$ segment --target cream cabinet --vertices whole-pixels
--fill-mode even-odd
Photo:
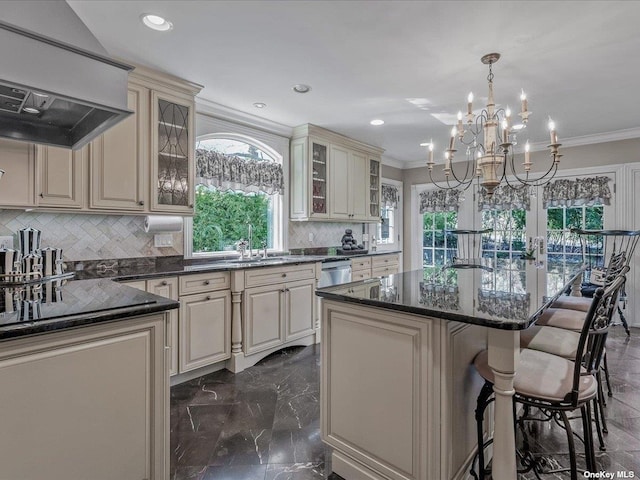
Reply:
[[[151,126],[151,210],[179,214],[193,214],[194,202],[195,163],[194,156],[194,101],[193,96],[181,95],[175,95],[153,90],[151,96],[152,119]]]
[[[243,349],[245,354],[249,355],[276,347],[292,340],[312,334],[315,326],[314,315],[315,263],[293,266],[255,269],[245,271],[245,287],[243,305]]]
[[[36,145],[36,164],[37,178],[36,189],[37,193],[36,204],[41,207],[52,207],[83,208],[85,199],[85,185],[86,163],[89,147],[74,151],[57,147]]]
[[[2,426],[0,433],[0,477],[8,479],[93,479],[97,480],[130,479],[164,480],[169,477],[169,380],[165,365],[165,315],[160,313],[53,333],[2,342],[0,353],[0,384],[11,387],[0,389],[0,422]]]
[[[229,290],[224,290],[183,296],[180,297],[179,337],[180,341],[179,356],[179,369],[180,373],[186,372],[227,359],[231,356],[231,294]]]
[[[170,349],[170,366],[169,371],[170,375],[176,375],[178,372],[178,349],[179,333],[178,328],[179,310],[175,309],[167,312],[169,319],[169,326],[167,334],[167,344]],[[147,280],[145,286],[146,291],[163,297],[178,301],[178,281],[177,277],[167,277],[167,278]]]
[[[149,119],[149,89],[130,82],[128,93],[128,106],[134,113],[110,129],[91,143],[89,156],[91,185],[90,194],[90,207],[95,209],[114,210],[145,211],[145,182],[147,174],[147,154]]]
[[[298,220],[363,221],[379,221],[379,212],[375,215],[370,215],[374,208],[375,198],[372,193],[376,186],[371,184],[372,178],[370,174],[372,167],[377,168],[374,183],[379,183],[380,157],[383,150],[348,138],[313,125],[309,124],[294,128],[293,138],[291,142],[290,169],[290,219]]]
[[[17,207],[33,207],[35,204],[34,192],[35,184],[35,148],[33,144],[11,140],[4,139],[0,139],[0,167],[5,173],[0,185],[0,209],[2,206]]]
[[[366,216],[370,221],[380,221],[381,215],[381,164],[379,158],[368,158],[365,174],[368,178],[367,193],[366,192],[367,200]]]
[[[365,154],[332,144],[330,151],[330,210],[329,217],[336,220],[365,221],[366,217],[367,194],[366,189],[367,185],[364,181],[367,176],[367,159]]]
[[[352,281],[361,280],[398,273],[401,271],[400,260],[398,252],[391,254],[384,254],[369,256],[359,256],[351,259],[352,269]]]

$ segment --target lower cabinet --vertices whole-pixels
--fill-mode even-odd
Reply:
[[[179,311],[175,309],[168,312],[169,318],[169,325],[167,343],[170,348],[170,375],[176,375],[178,372],[178,338],[179,340],[178,325]],[[147,292],[178,301],[178,281],[177,277],[169,277],[164,279],[155,279],[146,281],[145,288]]]
[[[243,330],[243,337],[244,352],[248,355],[275,347],[285,342],[313,333],[314,328],[313,301],[315,279],[298,281],[245,289],[244,309],[243,316],[245,323]]]
[[[180,340],[179,355],[179,369],[180,373],[189,371],[227,359],[231,356],[231,294],[228,290],[181,296],[180,299],[179,336]]]
[[[352,281],[364,280],[369,278],[389,275],[401,272],[399,254],[395,253],[393,254],[383,254],[372,256],[360,256],[352,258]]]
[[[62,332],[1,342],[0,351],[0,426],[0,477],[4,479],[23,479],[162,480],[168,478],[168,400],[169,384],[165,366],[165,314],[159,313],[106,324],[98,324]]]

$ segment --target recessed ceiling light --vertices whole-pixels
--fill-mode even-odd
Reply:
[[[144,14],[140,16],[142,21],[147,27],[159,31],[167,31],[173,29],[173,24],[169,21],[162,17],[154,14]]]
[[[384,120],[380,119],[375,119],[370,121],[370,124],[376,126],[383,125],[385,123]]]
[[[297,84],[292,87],[293,92],[300,93],[302,94],[307,93],[312,89],[309,85],[302,84]]]
[[[23,110],[25,112],[33,114],[39,114],[40,112],[41,111],[37,109],[32,107],[24,107]]]
[[[257,102],[252,105],[256,108],[262,109],[267,107],[267,103]]]

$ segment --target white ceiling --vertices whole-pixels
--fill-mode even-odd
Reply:
[[[425,160],[425,149],[418,144],[433,138],[437,149],[444,148],[450,129],[432,114],[455,115],[459,109],[465,111],[468,91],[485,100],[487,67],[479,62],[481,55],[499,51],[503,58],[494,66],[496,102],[518,112],[520,88],[527,92],[532,115],[529,128],[519,137],[547,145],[546,121],[549,115],[556,121],[560,141],[590,141],[576,137],[620,138],[640,136],[640,102],[638,98],[640,79],[640,2],[636,1],[174,1],[67,1],[110,54],[205,85],[199,97],[288,126],[312,123],[385,149],[387,163],[408,166]],[[173,21],[174,29],[167,33],[151,31],[140,22],[141,13],[155,13]],[[290,89],[298,83],[310,84],[313,91],[303,96]],[[385,124],[376,128],[368,123],[373,118],[385,119]],[[251,105],[255,102],[265,102],[268,107],[260,111]]]

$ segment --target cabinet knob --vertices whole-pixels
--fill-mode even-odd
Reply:
[[[210,281],[209,280],[205,280],[203,283],[205,284],[203,285],[209,285],[210,283]]]
[[[206,298],[204,298],[208,301],[211,300],[211,296],[206,296]]]
[[[281,293],[285,293],[286,289],[281,289],[281,291],[280,289]]]
[[[140,206],[144,206],[144,201],[138,201],[138,205]]]
[[[193,209],[194,208],[194,204],[189,204],[189,208]]]
[[[281,275],[283,278],[287,276],[286,273],[282,273],[282,275]]]
[[[42,198],[44,198],[44,193],[42,192],[38,195]]]
[[[161,282],[162,287],[163,286],[165,286],[169,283],[165,280]]]

